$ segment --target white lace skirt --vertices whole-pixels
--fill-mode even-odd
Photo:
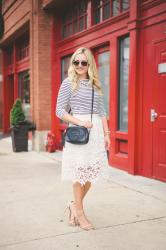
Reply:
[[[94,183],[96,180],[105,175],[108,165],[107,154],[105,149],[104,140],[104,136],[102,122],[101,117],[97,114],[93,114],[92,122],[93,126],[90,132],[89,142],[84,145],[76,145],[66,142],[65,143],[65,147],[63,148],[62,161],[62,180],[70,180],[73,182],[79,182],[82,186],[87,182]],[[90,120],[90,114],[86,115],[75,115],[74,116],[81,120]],[[73,125],[68,125],[71,126]]]

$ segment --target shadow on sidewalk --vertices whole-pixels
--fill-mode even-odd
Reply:
[[[11,136],[10,133],[5,134],[1,132],[0,133],[0,140],[6,138],[10,137]]]

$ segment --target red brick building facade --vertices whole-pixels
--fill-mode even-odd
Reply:
[[[166,5],[165,0],[84,0],[80,1],[71,0],[67,1],[61,0],[31,0],[5,0],[2,6],[2,13],[4,17],[5,31],[3,38],[0,42],[3,55],[3,131],[7,132],[9,128],[9,111],[15,98],[20,96],[25,104],[28,114],[38,127],[34,138],[34,147],[38,150],[44,148],[43,139],[47,131],[51,129],[56,135],[56,147],[60,149],[62,133],[66,125],[55,116],[55,107],[57,95],[61,82],[66,76],[68,64],[71,55],[78,47],[83,46],[90,48],[94,54],[99,71],[99,75],[105,96],[105,103],[111,134],[111,149],[109,153],[109,160],[111,165],[127,171],[132,174],[138,174],[166,181],[166,105],[165,101],[166,83]]]
[[[3,107],[3,103],[2,99],[3,101],[2,88],[2,52],[0,49],[0,132],[1,132],[3,128],[2,125],[2,121]]]
[[[15,99],[19,96],[22,98],[21,94],[21,90],[24,79],[24,74],[29,74],[29,79],[30,79],[28,88],[30,100],[30,116],[37,126],[37,130],[34,142],[36,150],[44,149],[43,141],[44,131],[51,129],[51,46],[50,48],[51,32],[50,17],[43,12],[42,7],[42,1],[17,0],[17,1],[7,0],[9,1],[3,1],[2,12],[4,16],[5,30],[1,46],[3,52],[4,76],[4,83],[3,94],[4,98],[3,127],[3,131],[6,133],[9,129],[9,111]]]

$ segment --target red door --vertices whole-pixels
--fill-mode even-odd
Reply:
[[[153,107],[151,110],[151,117],[153,136],[153,177],[162,180],[166,181],[166,41],[164,41],[155,46],[155,75],[153,83],[153,91],[152,95],[153,101]]]

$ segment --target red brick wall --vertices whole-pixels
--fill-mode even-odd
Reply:
[[[43,1],[39,0],[40,1],[35,1],[32,7],[32,11],[30,31],[30,56],[31,64],[30,62],[31,74],[31,95],[32,111],[32,115],[37,125],[37,130],[47,130],[51,128],[51,94],[52,96],[51,87],[51,45],[51,33],[50,16],[43,11],[41,7]]]
[[[5,29],[5,33],[3,38],[3,42],[4,41],[11,36],[15,35],[17,34],[13,34],[19,29],[26,23],[29,21],[31,12],[31,1],[27,0],[16,0],[18,1],[14,1],[14,2],[9,9],[8,8],[4,14]],[[4,1],[4,9],[5,7],[5,2],[7,5],[8,1]]]
[[[8,11],[9,7],[10,9],[11,7],[17,0],[5,0],[0,2],[2,2],[2,12],[3,14]]]
[[[51,35],[50,16],[42,10],[42,0],[18,0],[14,1],[10,0],[12,3],[8,9],[6,6],[6,12],[4,5],[4,10],[5,32],[3,39],[0,43],[4,43],[2,44],[13,42],[24,30],[25,24],[29,27],[30,47],[30,82],[31,106],[32,120],[37,124],[37,130],[49,130],[51,127],[51,55],[50,48],[51,40]]]
[[[2,80],[1,82],[2,74],[2,52],[0,49],[0,132],[2,129],[2,110],[3,112],[2,108],[3,110],[2,96]]]

